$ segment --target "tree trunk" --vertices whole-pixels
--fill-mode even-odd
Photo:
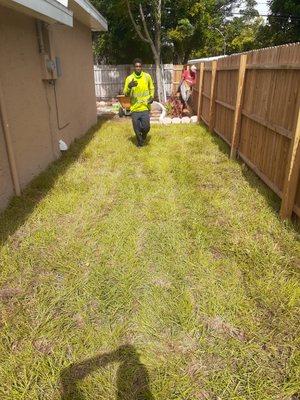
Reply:
[[[162,72],[160,60],[157,58],[155,58],[156,81],[157,87],[157,92],[158,100],[160,103],[165,102],[164,89],[163,85],[164,85],[162,76]]]

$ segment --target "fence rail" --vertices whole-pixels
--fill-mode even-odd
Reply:
[[[122,93],[125,79],[132,71],[132,65],[94,65],[95,90],[97,99],[102,99],[104,100],[113,98]],[[170,96],[173,91],[177,81],[179,82],[179,72],[181,73],[182,66],[170,64],[164,64],[164,74],[166,95]],[[156,80],[155,65],[144,65],[143,69],[151,75],[154,81],[156,88]]]
[[[226,57],[215,61],[199,63],[197,81],[192,100],[194,108],[197,112],[198,117],[214,132],[221,137],[231,146],[231,158],[238,156],[282,199],[281,204],[280,216],[284,219],[290,217],[293,211],[300,217],[300,185],[299,178],[300,156],[300,42],[289,45],[279,46]]]

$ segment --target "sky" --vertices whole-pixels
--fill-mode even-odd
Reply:
[[[271,12],[270,11],[268,4],[268,0],[256,0],[257,4],[256,8],[258,11],[260,15],[267,15]],[[238,12],[238,9],[234,11],[237,12]],[[264,17],[265,20],[268,18]],[[243,8],[243,6],[239,7],[242,8]]]
[[[257,9],[259,13],[259,14],[266,15],[268,15],[270,11],[269,8],[268,3],[267,5],[267,0],[256,0],[257,2],[256,10]]]

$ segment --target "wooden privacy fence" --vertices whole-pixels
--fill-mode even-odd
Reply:
[[[127,65],[94,65],[95,90],[97,99],[110,99],[122,93],[125,79],[133,70],[133,66],[129,64]],[[171,64],[163,64],[165,84],[166,95],[170,96],[174,90],[175,82],[179,81],[179,72],[181,73],[182,66],[179,66]],[[144,65],[143,69],[151,75],[156,87],[156,80],[155,65]]]
[[[198,63],[198,70],[196,88],[193,94],[193,106],[199,118],[214,132],[225,140],[231,148],[231,157],[239,156],[282,200],[280,214],[282,218],[289,218],[293,211],[300,217],[300,187],[299,176],[300,154],[300,114],[299,110],[300,100],[300,42],[295,44],[280,46],[225,57],[215,61]]]

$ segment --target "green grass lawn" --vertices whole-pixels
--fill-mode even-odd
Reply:
[[[290,223],[281,223],[278,218],[279,200],[244,165],[229,160],[226,145],[199,126],[152,126],[150,144],[138,150],[132,141],[131,122],[104,121],[81,140],[76,142],[66,154],[33,182],[20,199],[15,199],[0,219],[1,260],[0,301],[0,400],[59,400],[154,400],[254,399],[296,400],[300,397],[299,322],[299,267],[300,253],[298,228]]]

